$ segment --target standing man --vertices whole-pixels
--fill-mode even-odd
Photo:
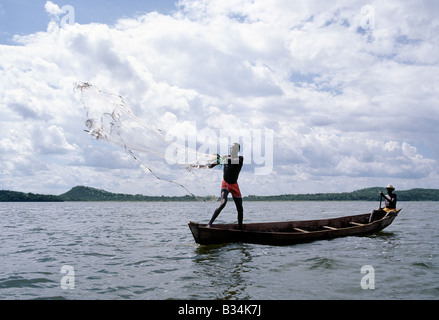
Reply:
[[[223,174],[223,178],[221,186],[221,201],[219,207],[215,211],[208,225],[209,228],[226,205],[229,192],[232,194],[234,202],[236,206],[238,215],[238,223],[239,229],[242,229],[243,217],[242,195],[241,194],[238,183],[238,178],[243,165],[244,156],[239,156],[240,148],[240,143],[233,143],[230,149],[230,155],[217,158],[217,163],[207,166],[211,168],[221,164],[224,165]]]

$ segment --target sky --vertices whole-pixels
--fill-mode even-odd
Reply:
[[[186,143],[218,145],[236,138],[244,143],[242,152],[246,160],[239,182],[243,195],[268,195],[298,193],[343,192],[392,183],[398,191],[414,188],[439,188],[439,96],[439,3],[433,0],[415,1],[299,1],[231,0],[217,1],[195,0],[167,1],[0,1],[0,189],[53,194],[60,194],[79,184],[115,192],[154,195],[186,195],[186,191],[177,185],[158,180],[123,149],[103,141],[96,141],[84,131],[86,114],[75,86],[85,81],[104,91],[121,97],[135,115],[157,129],[168,131],[186,126]],[[176,180],[196,195],[219,194],[221,168],[189,172],[146,154],[139,157],[161,177]]]

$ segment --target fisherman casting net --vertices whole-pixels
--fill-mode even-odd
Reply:
[[[173,136],[157,128],[145,121],[135,116],[131,109],[127,106],[122,96],[104,92],[93,85],[86,82],[77,85],[76,89],[81,93],[81,100],[86,112],[87,119],[85,123],[87,128],[85,131],[94,138],[98,140],[104,140],[111,144],[118,146],[124,149],[145,169],[153,175],[156,179],[166,181],[177,185],[193,196],[196,196],[191,192],[182,184],[170,179],[164,178],[145,162],[155,161],[160,159],[170,165],[178,165],[182,168],[186,167],[188,171],[199,168],[204,168],[216,160],[217,155],[197,152],[194,148],[190,148],[182,144],[176,143]]]

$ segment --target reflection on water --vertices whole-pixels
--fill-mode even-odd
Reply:
[[[366,236],[372,238],[390,239],[395,237],[395,233],[394,232],[380,231],[380,232],[370,235]]]
[[[210,287],[221,289],[221,291],[217,291],[216,299],[220,300],[241,299],[250,299],[250,294],[246,292],[247,287],[245,273],[249,272],[249,268],[248,264],[252,261],[252,257],[247,247],[243,244],[222,244],[216,245],[201,246],[196,249],[196,254],[194,272],[197,276],[206,279]]]

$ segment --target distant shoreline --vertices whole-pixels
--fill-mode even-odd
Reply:
[[[65,193],[60,195],[48,195],[4,190],[0,190],[0,202],[159,202],[192,201],[217,201],[219,197],[211,196],[196,197],[187,195],[183,196],[150,196],[138,194],[135,195],[114,193],[99,189],[82,186],[78,186]],[[249,195],[243,198],[244,201],[380,201],[380,192],[386,189],[382,187],[371,187],[350,192],[334,193],[294,194],[289,194],[269,196],[263,196]],[[418,188],[414,189],[395,191],[398,197],[398,201],[439,201],[439,189],[425,189]]]

